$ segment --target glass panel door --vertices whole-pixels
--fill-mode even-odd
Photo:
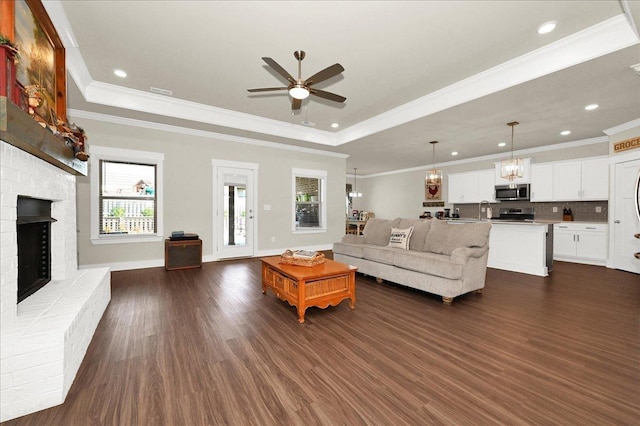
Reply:
[[[218,167],[216,175],[217,179],[217,198],[216,203],[217,207],[215,227],[216,231],[217,257],[221,259],[240,257],[250,257],[254,255],[253,228],[254,220],[253,197],[252,192],[253,188],[254,170],[237,168]]]
[[[240,246],[246,245],[246,184],[229,183],[225,183],[223,196],[224,200],[223,218],[224,222],[223,245]]]

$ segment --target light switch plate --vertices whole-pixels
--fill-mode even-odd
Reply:
[[[263,210],[266,211],[272,210],[271,209],[271,205],[267,204],[264,204],[263,206]]]

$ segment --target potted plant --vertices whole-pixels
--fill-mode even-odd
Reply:
[[[16,66],[18,55],[18,50],[14,43],[7,37],[1,34],[0,35],[0,96],[6,96],[14,103],[19,104],[19,92],[16,85]]]
[[[0,46],[9,50],[12,51],[14,56],[17,57],[18,50],[14,43],[7,37],[1,34],[0,35]]]

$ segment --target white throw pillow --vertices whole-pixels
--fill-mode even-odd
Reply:
[[[414,228],[410,227],[405,229],[392,228],[391,234],[388,246],[390,247],[403,249],[407,250],[409,247],[410,238]]]

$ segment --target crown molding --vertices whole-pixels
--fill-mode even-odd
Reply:
[[[545,46],[393,109],[336,132],[330,132],[183,100],[126,88],[93,80],[89,72],[60,0],[50,0],[43,3],[67,50],[67,69],[85,99],[89,102],[250,131],[334,147],[374,134],[496,92],[613,52],[638,43],[640,39],[624,13],[616,16]]]
[[[329,132],[234,111],[198,103],[155,94],[97,81],[93,81],[85,90],[85,99],[89,102],[143,112],[234,128],[324,145],[334,146],[334,134]]]
[[[174,133],[194,136],[225,141],[285,150],[312,154],[338,158],[349,158],[348,154],[339,153],[285,144],[238,136],[171,125],[104,114],[81,110],[71,109],[68,112],[69,116],[75,119],[86,119],[109,123]]]
[[[337,145],[347,143],[482,97],[610,53],[630,46],[640,41],[631,28],[623,13],[600,23],[492,68],[381,114],[356,124],[337,133]]]
[[[636,35],[636,36],[640,38],[640,32],[639,32],[630,9],[629,2],[628,0],[619,0],[630,26]]]
[[[603,134],[604,133],[609,136],[638,127],[640,127],[640,118],[633,120],[608,129],[603,130]]]
[[[479,162],[486,161],[493,161],[505,158],[505,153],[498,154],[494,154],[466,159],[438,163],[415,167],[365,175],[358,175],[358,178],[364,179],[389,175],[399,174],[417,171],[423,171],[430,168],[443,168],[448,166],[452,166]],[[579,147],[602,143],[608,143],[608,137],[604,136],[586,139],[545,146],[514,151],[514,155],[521,157],[535,153]]]

